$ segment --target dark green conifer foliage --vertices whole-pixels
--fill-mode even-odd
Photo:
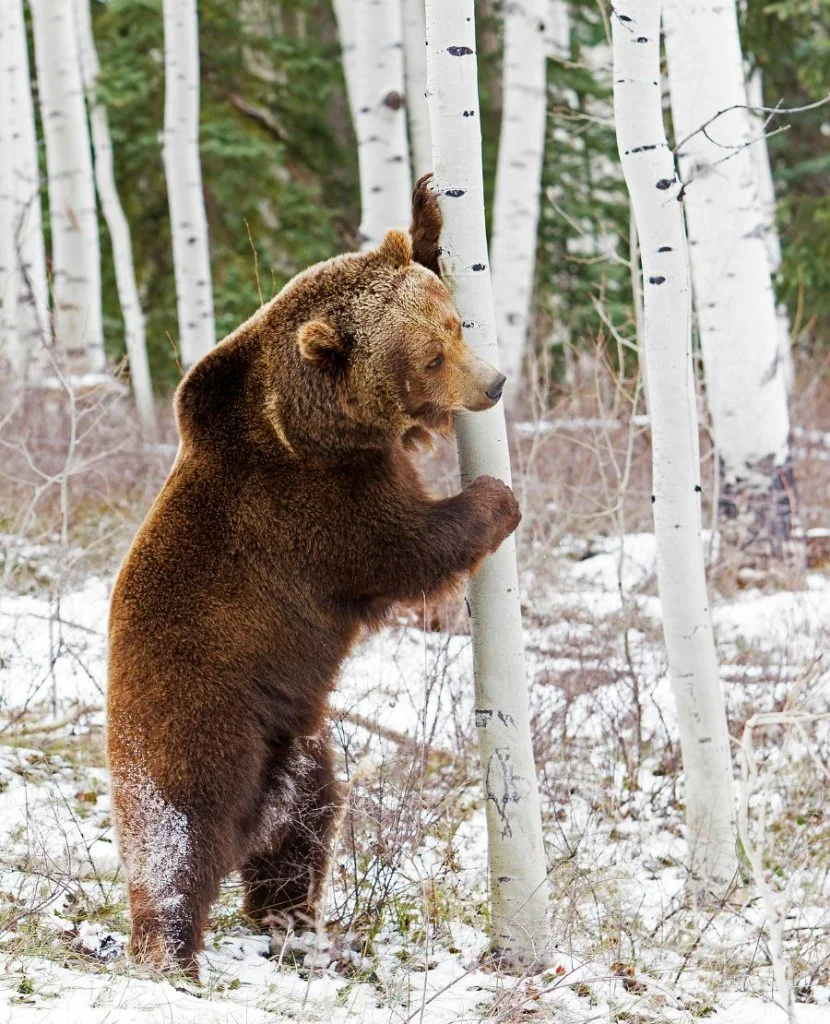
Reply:
[[[786,123],[790,129],[769,139],[777,197],[777,218],[782,244],[782,267],[778,277],[779,293],[787,303],[794,326],[804,348],[826,347],[830,341],[830,103],[810,111],[776,117],[767,130]],[[765,105],[789,108],[805,105],[830,96],[830,0],[748,0],[741,27],[745,55],[763,74]]]
[[[200,0],[199,9],[201,80],[201,155],[210,240],[218,339],[256,311],[259,301],[252,245],[256,247],[263,298],[267,299],[298,270],[349,245],[356,216],[356,158],[342,86],[338,43],[329,4],[310,0],[257,5],[233,0]],[[102,64],[101,93],[109,113],[119,188],[131,226],[140,288],[147,319],[151,366],[157,388],[175,383],[178,373],[173,343],[178,334],[168,208],[160,146],[164,99],[162,0],[111,0],[95,4],[95,36]],[[108,246],[104,239],[106,328],[110,356],[122,354],[122,328]]]
[[[201,149],[219,339],[248,317],[259,305],[253,246],[264,300],[304,266],[356,245],[359,216],[356,147],[344,90],[338,38],[330,0],[200,0]],[[576,347],[592,346],[601,329],[596,300],[623,337],[634,335],[628,255],[629,205],[619,172],[611,110],[610,77],[590,71],[592,49],[607,42],[607,26],[602,6],[593,0],[571,0],[571,60],[549,62],[550,98],[537,264],[536,341],[546,345],[554,329]],[[100,90],[110,118],[118,185],[131,226],[139,285],[148,322],[148,346],[155,386],[163,391],[179,379],[174,343],[178,334],[168,208],[161,154],[164,88],[161,0],[93,0],[94,32],[102,66]],[[786,118],[791,130],[770,140],[784,258],[777,285],[804,339],[816,345],[830,338],[830,152],[827,135],[830,106]],[[746,57],[763,68],[766,102],[797,106],[830,94],[830,0],[748,0],[742,28]],[[501,6],[498,0],[481,0],[478,23],[485,185],[488,213],[492,202],[501,110]],[[123,333],[108,238],[102,238],[107,353],[115,360],[123,355]]]
[[[602,330],[595,303],[601,302],[606,315],[624,337],[635,334],[632,306],[630,273],[624,262],[628,260],[629,204],[618,160],[613,118],[610,59],[606,22],[596,2],[577,0],[570,4],[571,49],[568,61],[552,60],[548,63],[549,106],[542,183],[543,187],[536,278],[538,344],[544,344],[551,330],[575,347],[590,348]],[[598,46],[607,50],[607,72],[596,73],[592,68]],[[562,348],[557,346],[550,351],[555,372],[561,366]]]

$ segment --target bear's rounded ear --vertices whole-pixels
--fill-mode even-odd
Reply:
[[[412,261],[412,244],[410,236],[404,232],[396,230],[390,230],[386,234],[383,242],[377,251],[380,256],[396,267],[404,267]]]
[[[333,360],[342,355],[342,348],[340,340],[334,329],[321,321],[314,320],[304,324],[298,331],[298,345],[301,356],[307,361],[323,366],[329,365]]]

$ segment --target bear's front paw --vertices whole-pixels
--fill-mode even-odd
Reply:
[[[487,550],[491,552],[496,550],[508,535],[513,533],[521,521],[521,511],[512,489],[499,479],[488,475],[483,475],[476,478],[470,486],[470,490],[475,492],[478,507],[486,513],[492,531]]]

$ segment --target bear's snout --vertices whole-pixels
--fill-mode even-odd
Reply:
[[[460,367],[461,387],[460,406],[469,411],[482,411],[490,408],[498,402],[502,395],[506,377],[495,367],[467,349],[466,357]]]
[[[500,373],[496,381],[486,392],[487,397],[496,404],[501,397],[507,377],[503,374]]]

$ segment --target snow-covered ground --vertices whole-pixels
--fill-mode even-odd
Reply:
[[[686,888],[682,777],[653,576],[654,548],[650,534],[594,543],[591,558],[576,560],[568,543],[524,580],[534,732],[553,889],[551,909],[556,945],[545,973],[517,979],[500,974],[480,961],[486,946],[486,838],[476,772],[469,638],[400,625],[362,643],[345,668],[335,699],[334,735],[341,750],[343,775],[352,781],[351,812],[341,832],[329,893],[327,934],[304,949],[297,943],[269,952],[269,938],[248,933],[239,916],[239,888],[231,878],[215,908],[198,987],[161,980],[133,968],[123,954],[127,923],[123,884],[110,819],[102,745],[108,579],[92,577],[57,601],[47,572],[49,550],[32,550],[26,586],[0,594],[0,1020],[65,1024],[299,1021],[444,1022],[495,1020],[690,1022],[707,1016],[721,1024],[783,1024],[789,1019],[773,982],[771,933],[756,880],[750,879],[723,907],[692,906]],[[799,1023],[830,1024],[830,832],[827,797],[830,786],[830,579],[813,573],[799,592],[748,592],[715,603],[714,616],[733,736],[739,737],[751,715],[777,713],[782,719],[754,724],[752,757],[761,783],[757,792],[738,787],[749,808],[753,842],[761,846]]]

